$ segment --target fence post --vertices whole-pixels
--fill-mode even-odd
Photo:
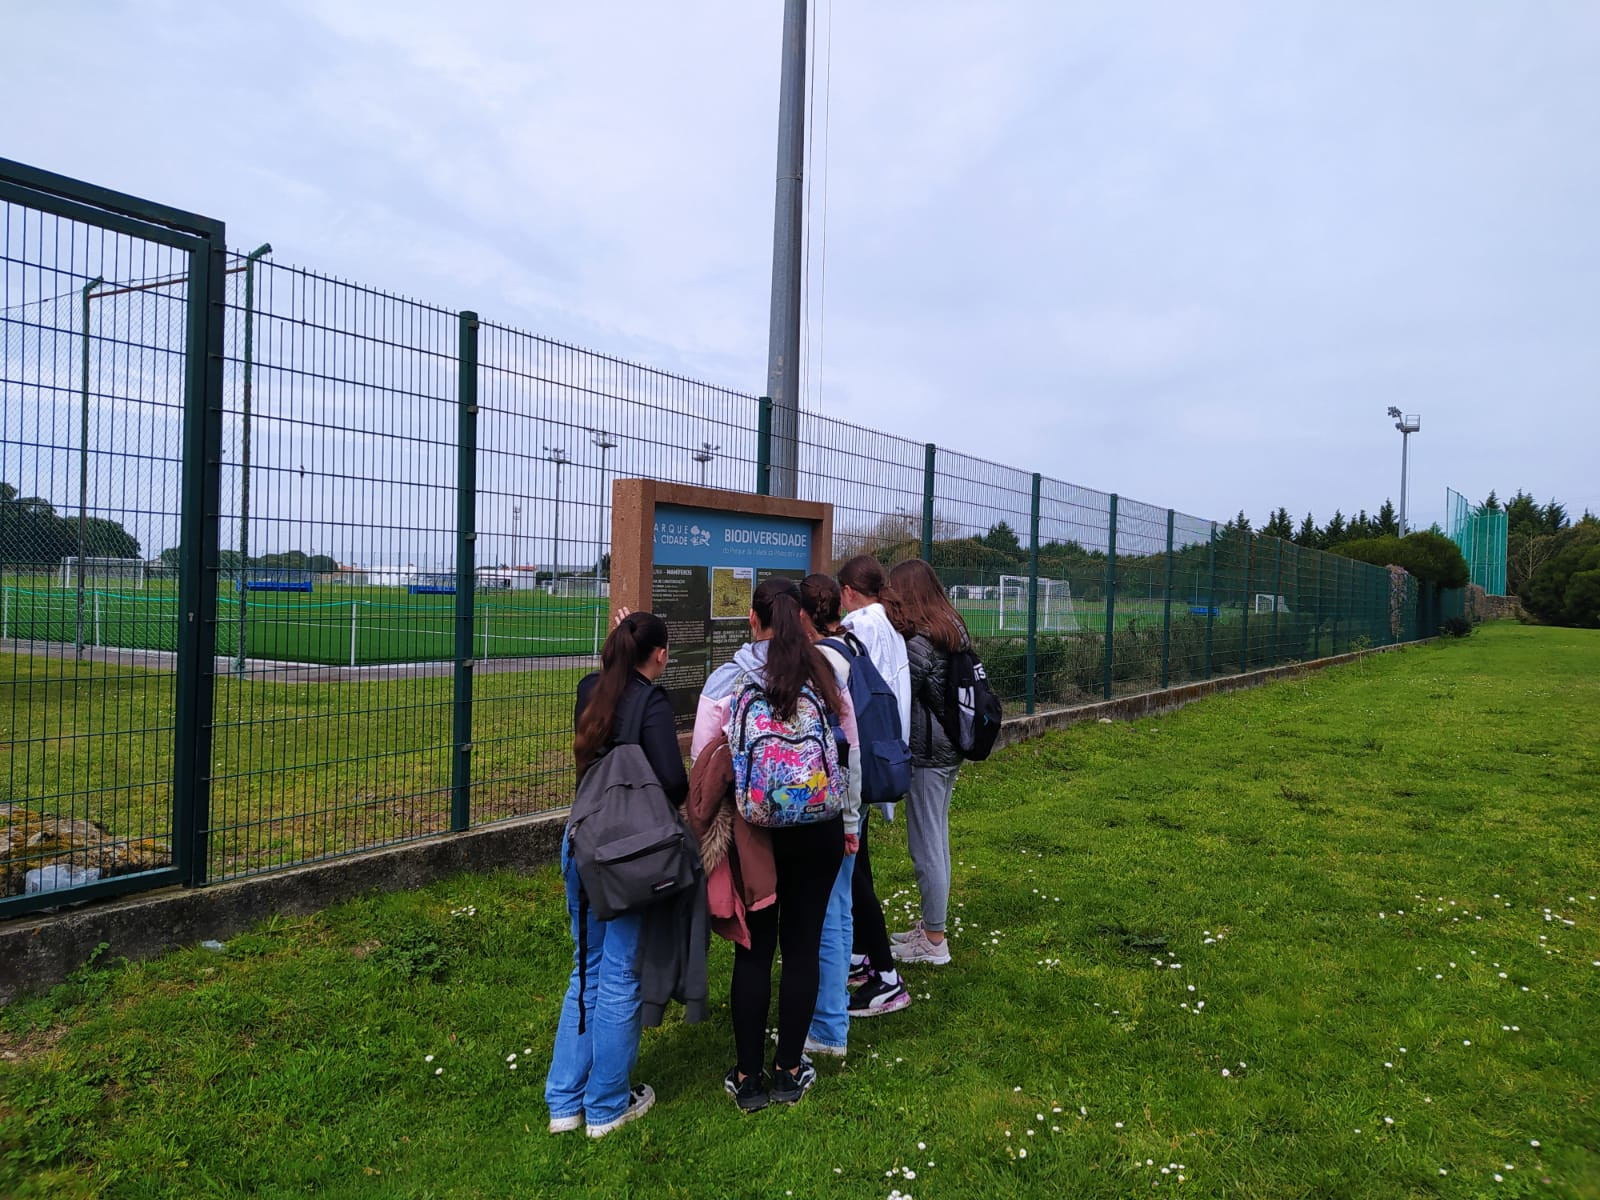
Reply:
[[[1272,653],[1271,666],[1277,666],[1280,658],[1280,620],[1279,603],[1282,587],[1282,564],[1284,541],[1280,538],[1275,538],[1275,566],[1273,592],[1271,601],[1273,614],[1272,627]]]
[[[758,403],[758,435],[756,473],[756,494],[766,496],[771,494],[771,454],[773,402],[769,396],[761,396]]]
[[[179,619],[175,689],[173,816],[174,865],[186,885],[204,884],[208,869],[214,665],[219,550],[220,468],[223,415],[223,359],[225,352],[225,228],[220,224],[203,238],[203,246],[190,252],[185,361],[181,519],[179,583]]]
[[[476,312],[464,311],[459,314],[458,395],[457,535],[456,558],[452,784],[451,828],[454,833],[466,830],[470,822],[473,680],[473,625],[475,598],[476,443],[479,321]]]
[[[1037,694],[1036,680],[1037,664],[1036,648],[1038,595],[1041,475],[1035,472],[1032,476],[1031,496],[1029,570],[1029,591],[1027,625],[1026,670],[1026,713],[1031,714],[1035,711]]]
[[[1330,555],[1330,560],[1333,567],[1332,597],[1333,605],[1333,616],[1330,634],[1330,655],[1339,655],[1339,635],[1343,606],[1340,577],[1341,561],[1342,556]],[[1345,640],[1348,648],[1348,632]]]
[[[245,298],[243,322],[243,349],[240,470],[239,569],[235,587],[238,603],[235,674],[242,679],[246,671],[247,621],[248,590],[245,585],[248,573],[252,431],[253,339],[254,293],[255,270],[260,257],[271,252],[270,243],[264,243],[245,257]]]
[[[1315,573],[1314,591],[1315,599],[1315,612],[1313,632],[1313,658],[1320,658],[1320,636],[1323,612],[1322,573],[1323,552],[1313,549]]]
[[[1248,530],[1244,530],[1245,564],[1241,611],[1241,631],[1239,665],[1240,674],[1248,671],[1250,659],[1248,642],[1253,588],[1253,556],[1254,534]]]
[[[925,443],[925,459],[921,538],[921,556],[924,561],[932,563],[935,483],[937,447],[933,442]]]
[[[1214,626],[1217,607],[1216,598],[1216,537],[1217,527],[1214,521],[1210,523],[1208,541],[1208,579],[1206,605],[1206,625],[1204,649],[1204,677],[1209,680],[1213,674],[1213,658]]]
[[[1164,596],[1161,675],[1160,685],[1163,689],[1169,686],[1170,672],[1171,611],[1174,571],[1173,551],[1174,547],[1174,511],[1170,508],[1167,512],[1166,531],[1166,566]]]
[[[1113,493],[1109,499],[1108,542],[1105,582],[1105,602],[1104,697],[1108,700],[1112,698],[1113,691],[1116,547],[1118,495]]]

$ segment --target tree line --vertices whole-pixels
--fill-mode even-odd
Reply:
[[[80,548],[80,524],[76,514],[62,515],[48,501],[35,496],[23,497],[13,485],[0,481],[0,563],[17,566],[55,568],[65,558],[78,556],[124,558],[140,558],[140,543],[119,523],[102,517],[86,517],[82,523],[82,543]]]

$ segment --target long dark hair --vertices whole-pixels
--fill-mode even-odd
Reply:
[[[764,687],[775,715],[786,721],[793,717],[800,692],[807,683],[811,684],[832,711],[840,711],[840,700],[832,669],[824,655],[812,644],[800,619],[802,599],[800,588],[792,579],[776,577],[768,579],[755,589],[752,608],[761,626],[771,632],[766,661]]]
[[[949,601],[942,583],[933,568],[922,559],[910,559],[897,564],[890,571],[888,580],[893,593],[885,602],[886,611],[897,630],[908,639],[918,633],[925,635],[935,647],[948,653],[960,649],[968,643],[968,631],[960,614]]]
[[[599,678],[578,721],[574,741],[574,753],[580,777],[609,741],[615,729],[619,706],[636,668],[645,663],[653,652],[668,645],[667,626],[661,618],[650,612],[636,612],[623,619],[607,638],[602,648]]]
[[[819,634],[827,636],[835,632],[840,623],[841,589],[833,577],[820,573],[807,576],[800,584],[802,608]]]
[[[839,568],[837,576],[840,587],[848,586],[857,592],[874,600],[880,600],[887,586],[887,582],[882,564],[874,556],[862,554],[852,557]]]

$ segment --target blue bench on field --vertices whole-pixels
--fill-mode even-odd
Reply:
[[[452,595],[456,593],[456,588],[454,584],[410,584],[407,591],[411,594],[443,594]]]
[[[1205,606],[1191,606],[1189,609],[1190,614],[1201,616],[1214,616],[1218,615],[1218,609]]]
[[[313,589],[312,581],[258,580],[246,580],[243,584],[243,589],[261,591],[284,592],[300,592],[311,593]]]

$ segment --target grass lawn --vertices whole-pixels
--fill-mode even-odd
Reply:
[[[655,1111],[602,1141],[545,1134],[542,1081],[571,954],[557,873],[459,877],[416,892],[363,899],[304,920],[267,922],[215,953],[196,948],[136,966],[98,961],[49,995],[0,1009],[0,1193],[7,1196],[696,1197],[1128,1197],[1438,1197],[1600,1196],[1600,828],[1594,809],[1600,636],[1501,625],[1130,724],[1083,726],[1018,746],[963,770],[952,817],[957,930],[951,967],[907,969],[917,1003],[902,1013],[857,1023],[846,1062],[822,1061],[818,1086],[795,1109],[742,1116],[720,1089],[733,1050],[727,1016],[646,1032],[637,1076],[658,1092]],[[914,892],[902,826],[873,824],[874,863],[893,925],[906,922]],[[714,942],[712,996],[725,996],[731,953]]]

